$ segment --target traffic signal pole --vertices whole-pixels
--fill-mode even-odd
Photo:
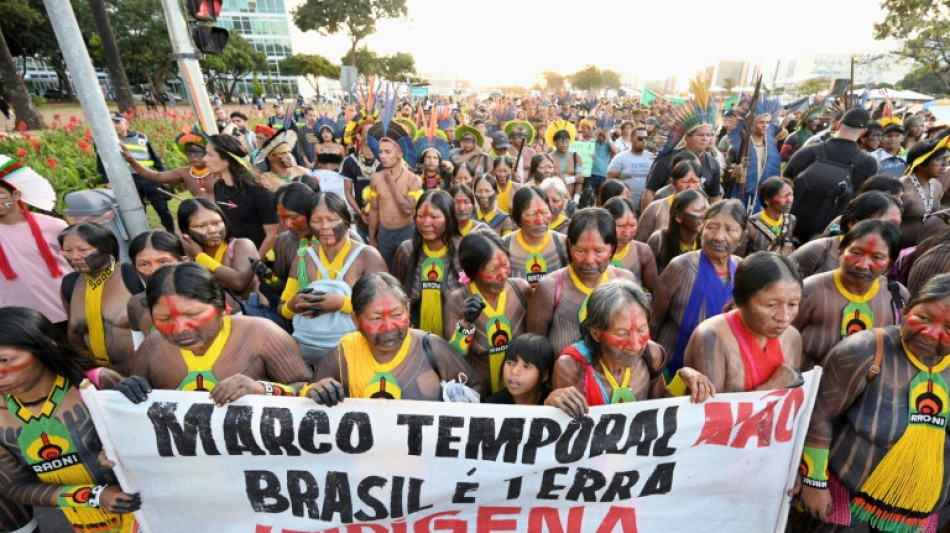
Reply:
[[[202,129],[206,134],[211,135],[218,133],[209,96],[198,61],[201,57],[192,44],[184,17],[178,0],[162,0],[162,4],[173,50],[172,58],[178,61],[180,76]],[[55,0],[44,0],[49,3]]]

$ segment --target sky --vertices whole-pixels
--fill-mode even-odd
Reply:
[[[414,55],[418,72],[456,72],[476,86],[534,85],[540,73],[548,69],[563,74],[574,73],[588,64],[626,74],[635,74],[641,81],[661,79],[675,74],[681,81],[693,76],[701,68],[721,60],[759,60],[789,58],[816,53],[869,54],[894,49],[894,43],[873,39],[873,24],[883,18],[879,0],[662,0],[658,1],[556,0],[407,0],[408,18],[379,21],[376,33],[361,43],[382,56],[404,51]],[[304,53],[319,53],[336,62],[349,50],[348,38],[343,35],[324,37],[313,31],[297,35]],[[301,4],[304,0],[288,0],[290,6]]]

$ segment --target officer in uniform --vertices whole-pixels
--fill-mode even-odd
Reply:
[[[159,171],[164,171],[165,168],[160,158],[154,150],[147,136],[140,132],[130,130],[128,122],[123,114],[115,112],[112,116],[113,124],[120,141],[131,153],[142,166]],[[157,213],[165,229],[170,232],[175,232],[174,220],[168,207],[168,198],[165,193],[164,186],[142,178],[130,167],[131,172],[138,192],[143,203],[149,202]],[[109,178],[106,173],[100,156],[97,151],[97,169],[105,182],[109,184]]]

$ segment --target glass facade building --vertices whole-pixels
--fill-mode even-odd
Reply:
[[[288,0],[224,0],[216,25],[240,34],[252,44],[256,50],[265,54],[270,67],[270,72],[259,74],[259,81],[264,87],[265,94],[272,96],[279,91],[286,96],[293,96],[300,92],[297,77],[281,75],[279,62],[292,55],[290,32],[291,20],[287,10]],[[238,82],[235,91],[235,97],[241,93],[253,95],[252,78],[249,77]]]

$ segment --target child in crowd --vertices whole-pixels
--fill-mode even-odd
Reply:
[[[547,338],[536,334],[524,334],[518,336],[509,344],[502,369],[503,382],[506,388],[488,397],[484,403],[497,404],[543,405],[549,391],[549,380],[554,361],[554,350]]]

